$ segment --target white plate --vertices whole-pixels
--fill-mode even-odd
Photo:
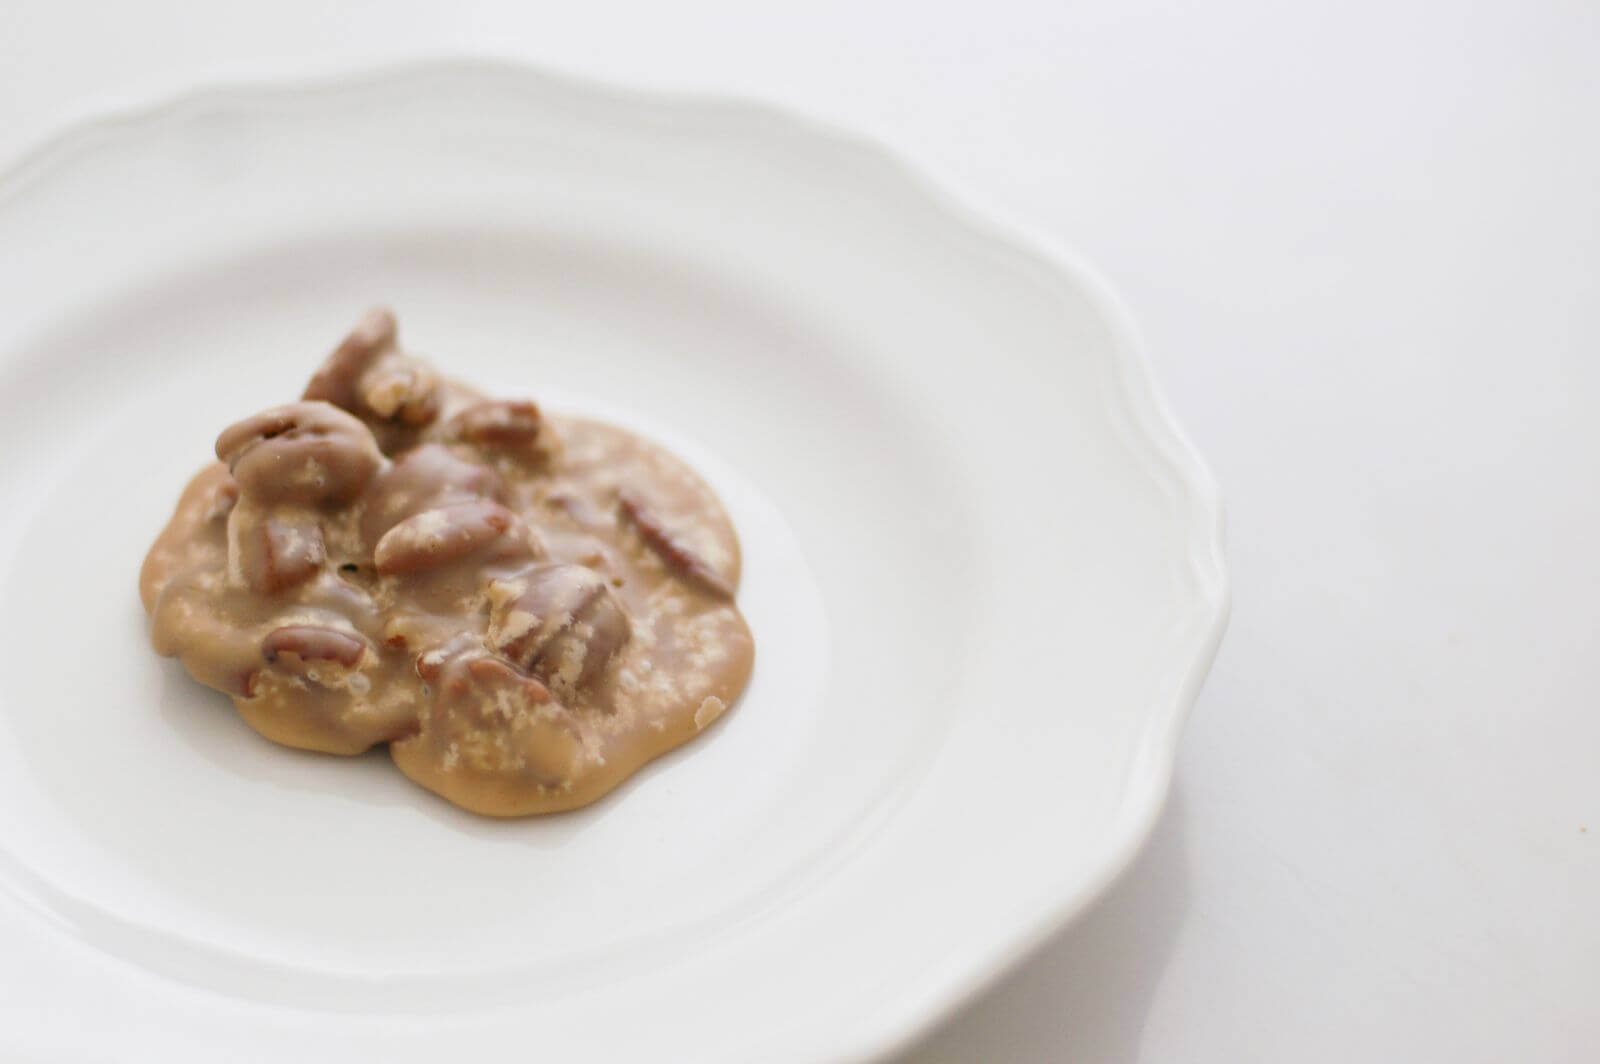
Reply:
[[[531,1058],[830,1061],[871,1056],[906,1040],[1084,907],[1132,857],[1162,802],[1180,727],[1223,629],[1226,596],[1215,489],[1153,391],[1125,316],[1087,270],[979,222],[876,148],[763,107],[607,91],[510,67],[455,62],[299,86],[216,89],[72,130],[0,180],[0,559],[0,999],[0,1047],[99,1059],[133,1044],[162,1059],[429,1060],[512,1049]],[[723,724],[590,809],[563,817],[494,824],[459,812],[407,783],[377,755],[353,762],[290,752],[255,738],[225,703],[149,652],[134,587],[141,555],[221,425],[288,396],[359,309],[379,298],[398,306],[408,343],[490,390],[608,415],[661,437],[707,474],[728,504],[746,545],[744,604],[759,643],[755,682]]]

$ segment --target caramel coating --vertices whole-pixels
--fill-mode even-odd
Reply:
[[[217,437],[215,462],[193,478],[140,573],[156,651],[179,658],[194,679],[229,695],[243,718],[264,736],[289,746],[352,755],[385,743],[404,775],[466,809],[493,816],[517,816],[582,806],[606,793],[648,760],[692,738],[736,700],[751,674],[754,644],[733,600],[739,577],[738,541],[715,496],[685,465],[646,440],[597,422],[548,416],[529,400],[486,400],[401,351],[393,313],[370,310],[314,375],[302,400],[243,419]]]

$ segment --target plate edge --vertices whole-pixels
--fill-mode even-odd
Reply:
[[[1033,228],[1019,224],[955,182],[877,138],[778,104],[723,93],[630,87],[491,54],[465,53],[396,60],[335,70],[228,78],[162,92],[63,118],[48,135],[0,160],[0,206],[12,201],[55,169],[119,136],[228,104],[366,90],[420,77],[456,76],[501,78],[547,94],[632,109],[688,110],[771,126],[788,126],[800,135],[873,160],[970,234],[1024,255],[1045,268],[1054,283],[1074,283],[1085,292],[1112,334],[1118,396],[1148,451],[1183,487],[1183,510],[1190,529],[1188,567],[1201,596],[1185,627],[1193,629],[1194,650],[1172,689],[1171,704],[1153,706],[1134,759],[1135,778],[1123,798],[1100,873],[1086,886],[1034,911],[1023,933],[962,974],[935,973],[876,1013],[874,1029],[852,1028],[855,1045],[812,1045],[828,1059],[874,1060],[910,1047],[944,1019],[1041,946],[1106,893],[1125,872],[1151,836],[1173,782],[1177,744],[1225,632],[1232,596],[1224,557],[1225,511],[1216,479],[1180,425],[1152,371],[1146,347],[1130,309],[1112,284],[1083,258]]]

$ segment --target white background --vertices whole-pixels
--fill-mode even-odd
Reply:
[[[0,156],[9,157],[69,118],[208,78],[325,70],[419,54],[489,52],[641,86],[727,91],[777,101],[876,135],[1005,216],[1081,250],[1121,288],[1143,325],[1156,369],[1179,415],[1219,476],[1229,507],[1235,606],[1231,628],[1185,739],[1174,794],[1145,855],[1090,915],[911,1053],[910,1061],[1592,1061],[1600,1058],[1600,342],[1600,3],[1409,3],[809,3],[770,13],[746,2],[586,3],[142,0],[0,0]]]

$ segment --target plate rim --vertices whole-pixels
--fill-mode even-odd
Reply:
[[[1041,266],[1052,287],[1074,286],[1100,316],[1111,338],[1106,357],[1114,363],[1115,391],[1142,450],[1172,476],[1185,529],[1186,563],[1194,594],[1185,616],[1198,632],[1197,648],[1177,673],[1170,703],[1147,705],[1145,723],[1096,874],[1080,885],[1052,884],[1033,911],[1019,911],[1013,935],[966,965],[925,974],[878,1004],[871,1026],[842,1026],[854,1044],[818,1040],[809,1047],[830,1059],[877,1059],[910,1047],[1083,914],[1120,879],[1149,840],[1173,784],[1178,743],[1223,638],[1231,609],[1231,587],[1224,555],[1225,513],[1218,482],[1177,419],[1151,367],[1145,340],[1126,301],[1096,266],[1037,228],[1020,223],[937,170],[878,137],[782,104],[734,93],[633,86],[489,53],[446,53],[315,71],[213,78],[64,116],[41,138],[0,159],[0,208],[109,140],[222,107],[379,89],[388,84],[441,76],[486,77],[518,82],[523,90],[596,102],[615,108],[697,114],[700,119],[780,128],[827,148],[869,158],[961,230]]]

